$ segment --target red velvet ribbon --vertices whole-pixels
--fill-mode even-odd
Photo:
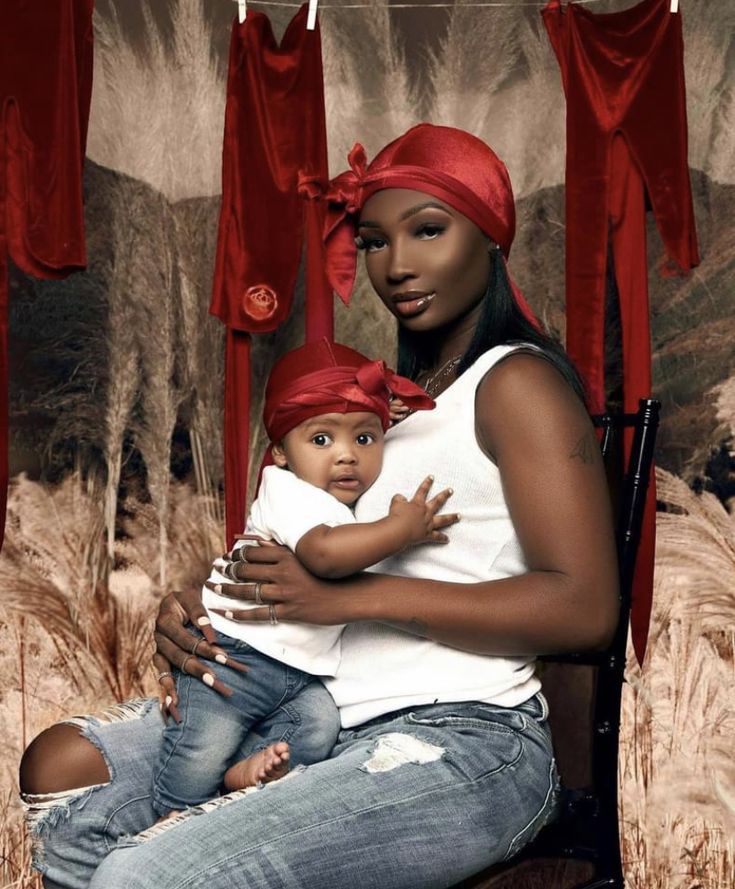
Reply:
[[[313,32],[306,29],[308,6],[303,4],[290,22],[278,44],[267,16],[253,11],[242,24],[232,21],[223,150],[223,190],[211,310],[228,328],[225,380],[225,486],[227,547],[231,546],[235,535],[243,530],[248,484],[251,369],[251,334],[276,330],[290,315],[305,231],[306,249],[305,327],[307,341],[333,336],[333,295],[324,271],[324,207],[318,202],[301,200],[296,191],[298,172],[303,166],[327,177],[327,157],[322,65],[319,26]]]
[[[41,7],[26,0],[1,0],[0,5],[0,546],[3,538],[8,474],[8,388],[7,319],[8,297],[7,260],[8,254],[22,271],[39,278],[60,279],[86,266],[82,178],[92,85],[93,43],[93,0],[59,0]]]
[[[675,268],[687,271],[698,264],[699,258],[687,160],[687,130],[681,14],[671,15],[668,0],[641,0],[633,7],[614,13],[599,14],[578,4],[551,0],[541,13],[559,64],[567,103],[566,194],[566,269],[567,351],[587,383],[589,409],[597,413],[605,411],[605,300],[608,251],[612,248],[621,319],[624,407],[629,413],[637,409],[638,399],[652,394],[646,252],[645,197],[647,193],[667,253],[666,274]],[[631,636],[639,664],[644,660],[652,601],[655,531],[655,484],[651,473],[632,594]],[[626,458],[630,452],[631,437],[626,435]]]

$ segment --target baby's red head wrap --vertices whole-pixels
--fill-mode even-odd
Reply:
[[[498,245],[504,257],[508,256],[515,232],[515,206],[509,174],[504,164],[482,140],[460,129],[423,123],[412,128],[382,149],[369,165],[363,145],[356,143],[347,157],[351,168],[331,181],[325,195],[326,215],[324,234],[327,274],[331,285],[344,302],[348,304],[356,273],[355,219],[368,198],[377,191],[387,188],[415,189],[432,195],[465,215]],[[313,177],[303,176],[299,184],[304,195],[316,197],[320,191]],[[516,300],[529,319],[537,323],[523,296],[511,282]]]
[[[299,424],[314,416],[327,413],[371,412],[379,415],[384,431],[389,425],[389,403],[392,395],[398,397],[409,407],[415,409],[431,409],[436,405],[422,388],[411,381],[394,373],[381,361],[372,361],[355,350],[324,338],[288,352],[273,367],[266,388],[264,414],[264,424],[271,442],[276,443]]]

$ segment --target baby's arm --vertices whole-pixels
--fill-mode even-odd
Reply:
[[[319,525],[302,536],[296,547],[296,555],[304,566],[314,574],[327,579],[335,579],[353,574],[370,566],[413,545],[430,542],[447,543],[449,538],[440,530],[458,522],[458,514],[437,515],[453,492],[448,488],[427,501],[427,495],[434,481],[431,476],[424,480],[410,501],[398,493],[392,498],[389,515],[375,522],[350,524],[333,527]]]

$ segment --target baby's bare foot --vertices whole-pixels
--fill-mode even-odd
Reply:
[[[290,753],[288,743],[284,742],[278,742],[269,746],[232,766],[224,775],[224,786],[228,791],[232,791],[274,781],[284,777],[289,770]]]

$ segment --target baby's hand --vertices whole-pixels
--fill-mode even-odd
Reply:
[[[448,536],[440,531],[458,522],[460,518],[459,514],[450,514],[436,515],[453,493],[452,489],[446,489],[427,501],[428,494],[434,481],[433,476],[428,476],[419,486],[411,500],[407,500],[403,495],[397,494],[392,498],[389,516],[400,523],[408,538],[406,546],[429,542],[448,543]]]
[[[409,408],[398,398],[394,396],[390,401],[389,406],[389,415],[392,425],[394,425],[407,417],[409,413]]]

